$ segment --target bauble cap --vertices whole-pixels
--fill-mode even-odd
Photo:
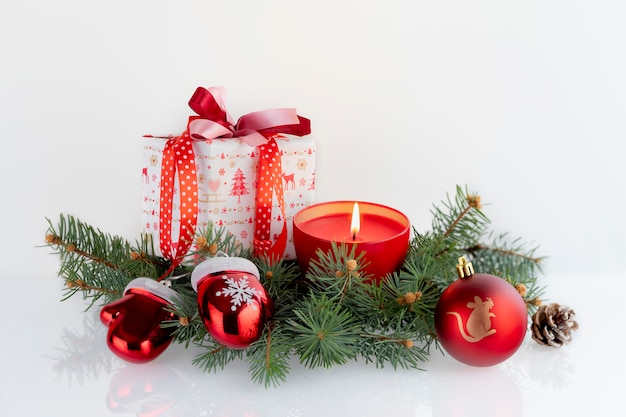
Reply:
[[[209,258],[196,266],[191,275],[191,284],[194,290],[197,292],[199,281],[208,276],[223,271],[239,271],[253,275],[258,279],[260,278],[260,274],[255,264],[246,258],[237,257],[217,256],[219,257]]]

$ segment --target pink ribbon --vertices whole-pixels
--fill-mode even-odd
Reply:
[[[281,155],[273,136],[280,134],[288,134],[303,136],[310,133],[310,120],[298,115],[294,108],[282,108],[259,111],[243,115],[234,126],[224,104],[225,89],[218,87],[212,87],[208,89],[197,87],[188,104],[198,115],[190,117],[186,130],[182,135],[169,139],[164,150],[161,187],[160,228],[160,247],[165,257],[173,261],[169,273],[181,262],[184,255],[189,249],[194,237],[198,211],[197,188],[197,181],[195,169],[195,157],[191,144],[191,139],[200,140],[240,137],[244,143],[258,148],[260,153],[257,172],[256,216],[254,238],[254,253],[258,256],[268,256],[272,261],[282,258],[287,242],[286,220],[282,184]],[[181,212],[180,233],[179,241],[175,243],[171,241],[171,207],[174,185],[174,170],[178,171],[179,179],[193,178],[193,184],[186,183],[180,187]],[[274,196],[278,203],[283,223],[281,232],[276,236],[271,236],[270,231]]]

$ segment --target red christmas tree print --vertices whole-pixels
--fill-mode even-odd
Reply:
[[[315,169],[312,173],[311,180],[308,190],[315,190]]]
[[[248,188],[247,188],[245,180],[245,176],[241,169],[238,168],[233,178],[232,188],[230,194],[230,195],[239,197],[237,203],[240,204],[241,202],[240,200],[242,195],[246,195],[249,194]]]

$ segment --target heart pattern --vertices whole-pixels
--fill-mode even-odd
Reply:
[[[209,187],[211,191],[215,193],[219,188],[221,183],[219,179],[209,179],[208,182]]]

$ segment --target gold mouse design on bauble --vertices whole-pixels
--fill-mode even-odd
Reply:
[[[461,316],[458,312],[448,312],[446,313],[456,316],[460,334],[465,340],[471,343],[474,343],[479,341],[486,337],[496,333],[496,329],[491,328],[491,317],[495,317],[495,314],[490,311],[494,304],[491,298],[487,296],[486,301],[482,301],[481,297],[475,296],[473,302],[466,303],[468,308],[473,309],[468,318],[466,324],[467,332],[465,331]]]

